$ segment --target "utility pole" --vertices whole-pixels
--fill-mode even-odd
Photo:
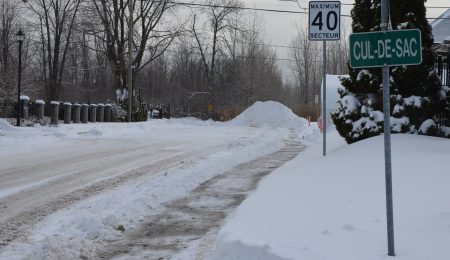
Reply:
[[[383,82],[383,96],[384,118],[384,138],[385,146],[384,144],[385,160],[385,168],[386,190],[386,198],[387,220],[388,253],[389,256],[395,256],[394,235],[393,212],[392,178],[391,151],[391,140],[390,117],[390,97],[389,74],[389,67],[386,63],[382,68]],[[389,30],[389,0],[381,0],[381,30],[384,32]]]
[[[88,64],[87,50],[86,39],[86,32],[84,29],[82,34],[83,40],[83,76],[84,88],[86,92],[87,90],[87,96],[88,104],[90,104],[90,95],[88,79],[89,79]]]
[[[132,93],[133,87],[132,88],[133,80],[133,49],[133,23],[134,17],[133,19],[134,7],[134,1],[132,0],[128,0],[129,2],[129,10],[128,33],[128,75],[127,79],[128,95],[128,122],[131,123],[132,111],[132,106],[133,100],[132,102],[133,97]]]

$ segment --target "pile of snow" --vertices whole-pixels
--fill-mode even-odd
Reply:
[[[317,122],[311,122],[310,125],[299,132],[298,137],[302,144],[308,147],[318,144],[321,144],[323,139],[323,132],[321,132],[318,126]],[[327,127],[327,133],[331,132],[336,131],[335,126],[332,124],[328,124]]]
[[[379,136],[347,146],[335,132],[328,140],[329,149],[327,158],[321,157],[321,146],[315,146],[277,170],[263,181],[256,192],[244,202],[220,232],[216,248],[216,258],[224,260],[236,259],[284,259],[300,259],[305,260],[328,259],[340,260],[357,259],[384,260],[392,258],[387,256],[383,136]],[[444,169],[450,154],[450,140],[423,136],[398,134],[392,137],[393,169],[394,218],[397,260],[450,259],[448,244],[450,240],[450,172]]]
[[[263,127],[269,127],[290,128],[295,129],[304,128],[307,124],[307,120],[299,117],[293,113],[291,109],[278,102],[270,101],[262,102],[258,101],[235,118],[229,123],[233,126],[240,126]]]
[[[12,131],[16,130],[16,128],[10,124],[10,123],[5,120],[0,118],[0,132],[1,130],[6,131]]]
[[[29,97],[25,95],[21,95],[20,98],[20,100],[26,101],[30,101],[30,98]]]

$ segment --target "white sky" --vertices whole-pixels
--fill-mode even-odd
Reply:
[[[288,45],[295,33],[295,22],[307,21],[308,16],[306,15],[280,13],[258,12],[258,14],[264,18],[265,24],[265,37],[269,43],[277,45]],[[297,11],[302,11],[295,2],[289,2],[277,0],[242,0],[248,8],[249,7],[272,9],[290,10]],[[450,8],[450,0],[428,0],[425,6],[437,6],[442,7],[442,6]],[[429,8],[427,11],[427,17],[437,17],[448,9],[433,9]],[[350,32],[350,28],[351,18],[342,17],[342,23],[343,25],[347,24],[348,28],[347,32]],[[350,14],[352,6],[346,6],[342,5],[342,14]],[[287,58],[287,52],[280,48],[278,52],[280,58]],[[308,1],[300,0],[299,2],[302,7],[308,7]],[[340,3],[355,3],[351,0],[344,0]]]

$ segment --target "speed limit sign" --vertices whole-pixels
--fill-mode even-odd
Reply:
[[[309,40],[316,41],[335,41],[340,40],[340,26],[341,4],[339,1],[310,1],[309,4]]]

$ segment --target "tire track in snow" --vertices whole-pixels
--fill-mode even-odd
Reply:
[[[155,174],[174,167],[181,161],[191,160],[203,156],[198,152],[184,152],[186,153],[167,152],[156,158],[148,158],[146,153],[140,154],[145,160],[153,159],[153,161],[142,166],[129,170],[125,170],[121,172],[114,171],[114,166],[121,163],[121,160],[108,166],[108,172],[116,172],[113,177],[97,181],[93,183],[91,182],[86,186],[53,198],[27,210],[22,211],[18,214],[0,220],[0,248],[4,247],[14,240],[20,237],[25,237],[34,225],[50,214],[56,211],[67,207],[75,203],[106,190],[112,189],[128,181],[147,175]],[[92,166],[79,171],[75,176],[71,175],[72,183],[84,181],[76,176],[88,176],[91,174],[96,174],[99,169],[97,164],[88,164]],[[51,189],[59,185],[67,186],[69,182],[65,177],[37,188],[41,191],[51,193]],[[36,195],[36,190],[30,189],[28,194],[20,192],[20,196],[35,196],[35,199],[40,200]],[[12,196],[8,198],[12,208],[15,201],[11,201]],[[121,154],[126,158],[128,156]],[[0,203],[0,210],[2,206]]]
[[[113,258],[136,259],[172,259],[173,256],[192,245],[193,240],[198,242],[195,259],[205,259],[215,241],[217,232],[227,216],[246,198],[249,193],[255,189],[258,183],[263,177],[293,158],[306,148],[299,142],[294,141],[293,135],[290,140],[285,142],[285,147],[276,152],[239,165],[228,171],[201,184],[187,196],[169,203],[162,213],[148,217],[144,224],[134,230],[124,232],[122,237],[114,241],[109,241],[106,247],[102,248],[94,258],[109,259]]]
[[[106,145],[97,145],[92,149],[81,149],[77,146],[66,149],[64,146],[64,152],[55,151],[33,154],[32,158],[28,155],[24,156],[22,155],[5,157],[0,167],[0,189],[4,189],[12,185],[16,185],[22,181],[24,183],[36,180],[42,180],[46,178],[51,177],[55,174],[59,175],[62,167],[66,171],[74,171],[88,168],[95,164],[98,165],[102,160],[109,159],[114,156],[121,156],[125,157],[130,153],[143,150],[149,145],[140,145],[124,146],[125,143],[117,142]],[[112,145],[114,148],[110,149]],[[85,143],[80,145],[86,145]]]
[[[164,158],[172,156],[181,153],[178,151],[162,151],[155,153],[154,148],[148,146],[144,148],[140,147],[135,147],[135,149],[119,149],[114,152],[108,152],[106,157],[103,151],[99,152],[99,156],[92,156],[78,162],[71,163],[71,159],[67,160],[51,161],[50,164],[40,162],[36,165],[34,170],[24,175],[14,176],[0,176],[0,182],[11,183],[10,189],[4,189],[0,194],[0,219],[7,219],[29,208],[38,206],[53,198],[69,193],[90,184],[122,174],[130,169],[134,169],[149,164],[156,163]],[[30,166],[25,166],[24,171],[30,170]]]

